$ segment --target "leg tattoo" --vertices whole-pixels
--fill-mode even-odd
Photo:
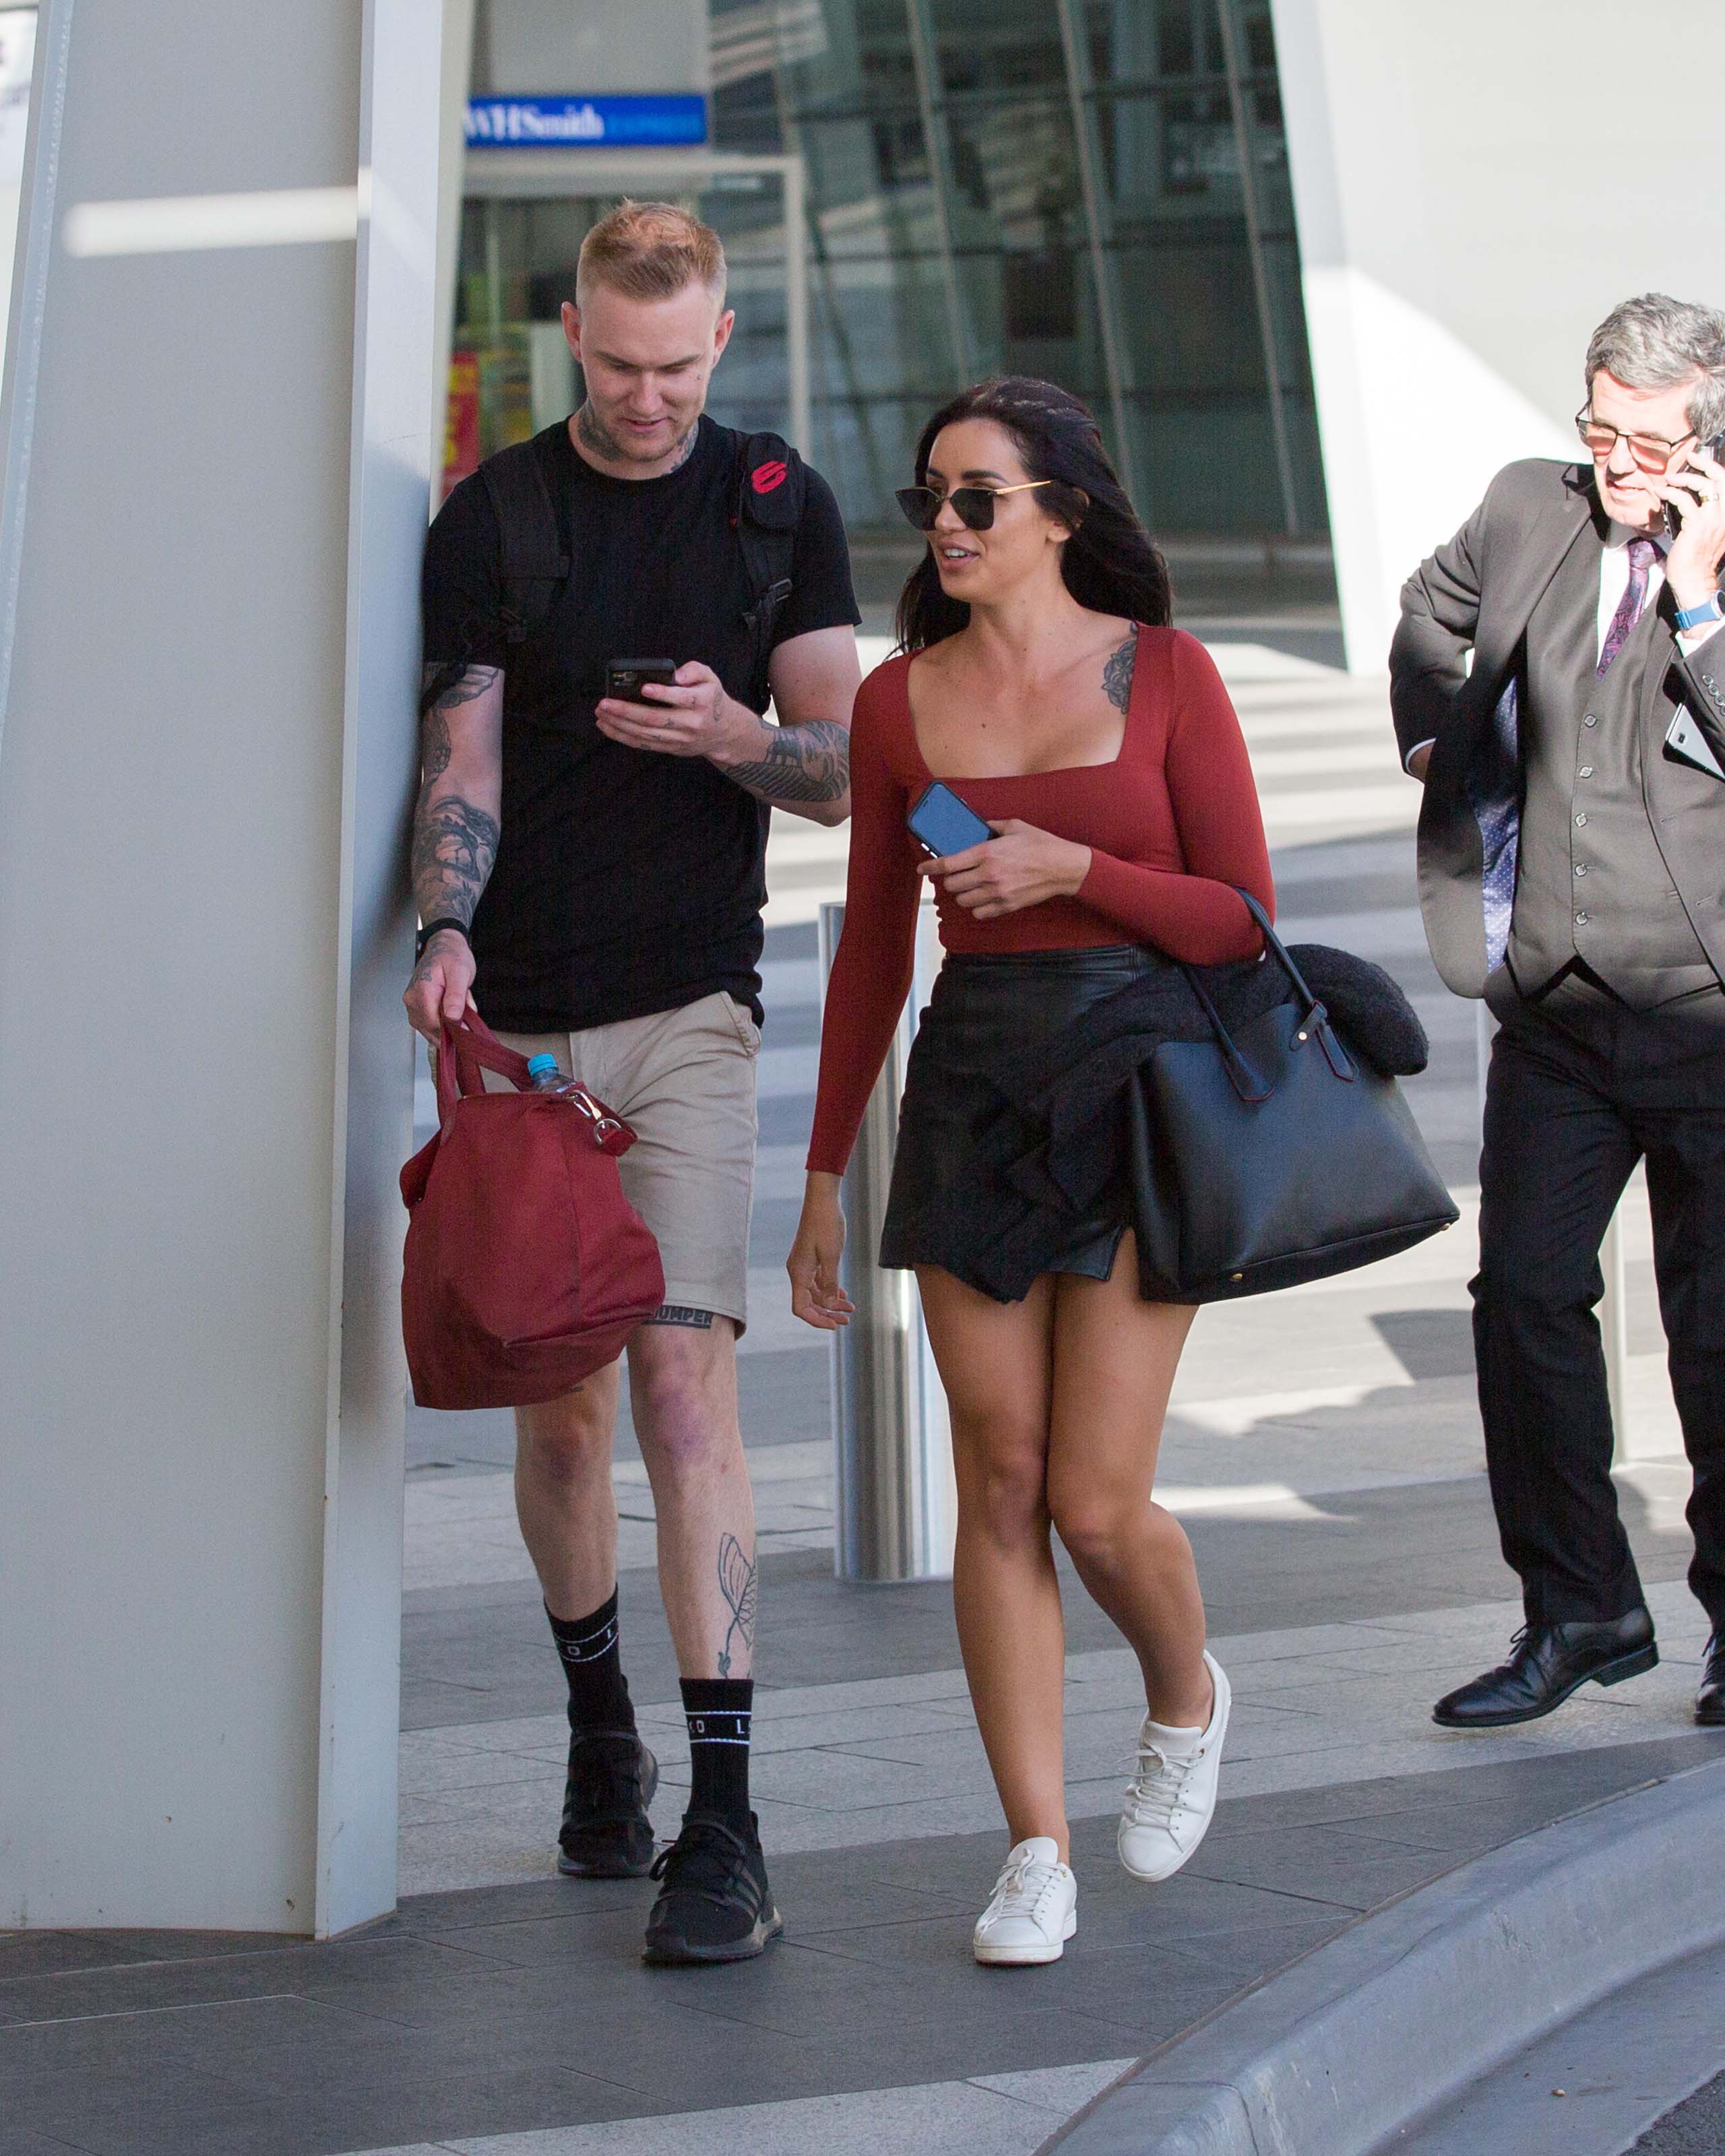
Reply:
[[[717,1563],[720,1589],[732,1615],[722,1649],[717,1658],[720,1678],[730,1676],[732,1640],[738,1637],[745,1651],[752,1653],[754,1643],[757,1599],[757,1565],[753,1558],[746,1556],[736,1536],[727,1533],[721,1539]]]

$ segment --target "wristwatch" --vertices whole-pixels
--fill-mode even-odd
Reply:
[[[1687,632],[1709,623],[1725,619],[1725,608],[1718,592],[1715,591],[1703,604],[1692,608],[1676,610],[1676,624],[1679,632]]]
[[[453,929],[470,941],[468,924],[451,916],[435,919],[419,928],[416,941],[416,964],[431,939],[444,930]]]

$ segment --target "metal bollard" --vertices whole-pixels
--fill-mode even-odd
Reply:
[[[856,1309],[848,1326],[831,1337],[832,1404],[836,1484],[835,1577],[880,1584],[951,1577],[956,1527],[956,1499],[947,1405],[930,1351],[914,1274],[880,1269],[875,1260],[887,1199],[901,1098],[911,1038],[942,960],[933,906],[925,903],[919,913],[912,988],[864,1118],[842,1190],[848,1231],[841,1280]],[[843,903],[824,903],[819,915],[819,947],[823,998],[844,921]]]

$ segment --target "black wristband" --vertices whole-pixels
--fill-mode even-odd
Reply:
[[[454,929],[470,942],[468,924],[451,916],[435,919],[419,928],[416,942],[416,961],[424,955],[426,947],[434,937],[444,930]]]

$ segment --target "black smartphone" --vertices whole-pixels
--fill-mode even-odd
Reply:
[[[923,791],[906,816],[907,828],[932,858],[947,858],[991,839],[994,834],[989,825],[943,783],[937,781]]]
[[[1725,434],[1720,434],[1698,444],[1701,449],[1717,462],[1725,457]],[[1674,537],[1681,526],[1681,509],[1678,503],[1668,500],[1665,505],[1668,533]],[[1666,476],[1675,476],[1678,474],[1668,473]]]
[[[646,683],[665,686],[673,685],[678,662],[659,659],[626,659],[607,662],[605,696],[610,699],[634,702],[650,701],[641,697],[640,690]]]

